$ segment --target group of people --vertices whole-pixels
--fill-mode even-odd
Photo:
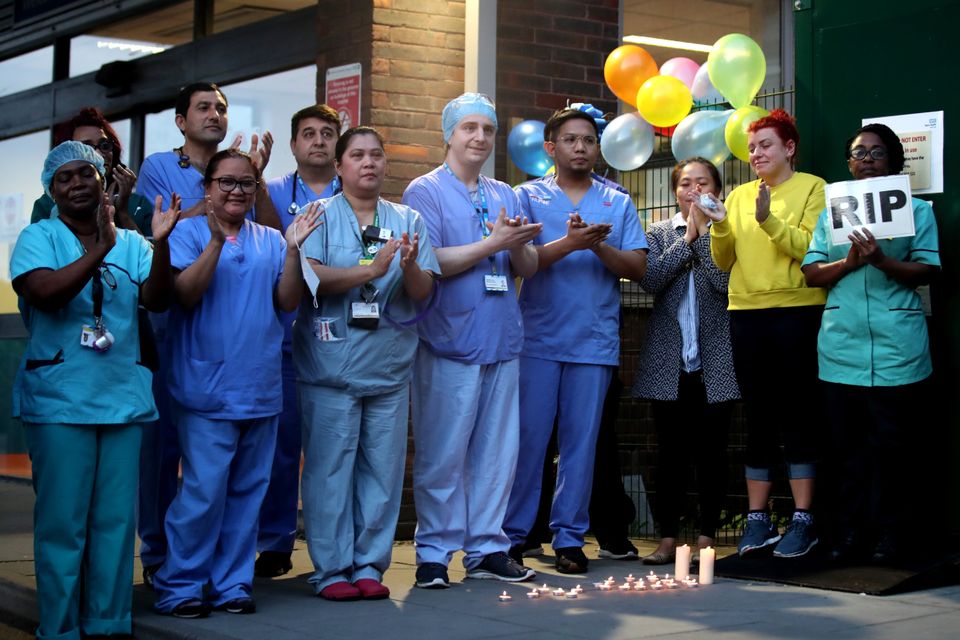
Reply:
[[[593,172],[599,156],[600,124],[582,109],[562,108],[546,122],[544,146],[557,171],[515,188],[481,174],[498,132],[495,105],[483,95],[464,93],[442,110],[445,162],[409,184],[399,205],[380,197],[388,165],[382,134],[363,125],[342,131],[336,111],[319,104],[293,114],[290,144],[297,170],[267,183],[261,178],[274,142],[270,134],[218,151],[227,131],[227,98],[216,85],[200,82],[183,88],[174,109],[184,145],[146,158],[137,177],[119,162],[120,141],[100,112],[87,109],[59,130],[41,177],[45,192],[11,257],[11,276],[31,338],[14,393],[34,466],[39,638],[129,634],[135,523],[139,525],[144,578],[155,590],[157,612],[182,617],[254,612],[253,576],[280,576],[291,569],[300,488],[313,591],[332,601],[384,598],[403,481],[409,406],[413,421],[417,587],[449,588],[448,564],[462,549],[467,578],[524,581],[536,574],[523,564],[543,491],[553,491],[550,526],[557,571],[582,574],[598,429],[619,356],[620,279],[635,280],[657,297],[633,393],[653,400],[660,452],[657,514],[663,538],[646,562],[669,562],[676,547],[687,436],[694,434],[701,513],[700,547],[713,545],[724,489],[726,436],[732,401],[742,396],[750,413],[747,476],[750,506],[741,554],[775,544],[775,556],[801,556],[817,543],[810,510],[819,444],[810,437],[806,409],[817,403],[817,344],[820,376],[831,387],[829,420],[851,457],[844,473],[844,496],[853,505],[839,551],[850,554],[873,532],[877,552],[895,550],[896,510],[882,455],[895,455],[905,421],[899,402],[915,401],[930,370],[923,316],[913,287],[930,279],[938,265],[936,229],[929,206],[915,200],[916,237],[887,241],[856,232],[851,247],[833,247],[823,215],[823,180],[794,171],[799,138],[789,116],[777,111],[751,127],[751,162],[759,177],[722,200],[717,169],[702,157],[681,161],[671,176],[679,213],[644,232],[629,194]],[[865,127],[846,147],[855,178],[900,172],[903,154],[896,135]],[[771,472],[781,437],[797,510],[782,540],[767,512]],[[554,431],[560,456],[555,488],[542,486],[544,456]],[[602,556],[635,559],[631,546]]]

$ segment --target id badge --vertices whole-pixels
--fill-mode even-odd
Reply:
[[[508,283],[505,275],[491,274],[484,275],[484,287],[487,292],[496,293],[504,293],[508,291]]]
[[[80,341],[81,346],[89,348],[93,348],[97,337],[95,328],[87,325],[83,325]]]
[[[378,302],[352,302],[350,309],[350,316],[348,322],[350,326],[363,329],[374,330],[378,328],[380,315]]]

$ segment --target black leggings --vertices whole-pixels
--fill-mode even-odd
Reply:
[[[813,468],[821,448],[822,402],[819,390],[817,342],[823,306],[804,306],[796,307],[730,311],[730,326],[735,368],[746,412],[748,437],[745,458],[749,479],[751,470],[768,472],[779,458],[779,447],[781,438],[790,477],[813,477]]]
[[[700,511],[700,534],[711,538],[715,537],[726,489],[728,433],[732,408],[732,402],[708,404],[702,371],[692,373],[680,373],[677,401],[652,401],[652,406],[657,433],[656,514],[662,537],[677,538],[680,518],[684,511],[689,461],[692,454],[695,469]]]

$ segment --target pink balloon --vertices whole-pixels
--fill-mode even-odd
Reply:
[[[660,75],[665,75],[674,77],[678,79],[686,85],[688,89],[692,89],[693,83],[700,65],[691,59],[684,57],[677,57],[668,60],[661,65],[660,70]]]

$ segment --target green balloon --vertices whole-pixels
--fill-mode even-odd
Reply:
[[[727,145],[733,155],[744,162],[749,162],[748,135],[747,129],[751,123],[770,114],[768,111],[760,107],[751,105],[737,109],[727,119],[724,129],[724,138]]]
[[[764,54],[758,44],[749,36],[734,33],[724,36],[716,42],[708,56],[708,72],[711,83],[730,103],[735,108],[740,108],[750,104],[765,80],[766,66]]]

